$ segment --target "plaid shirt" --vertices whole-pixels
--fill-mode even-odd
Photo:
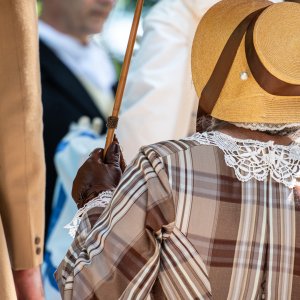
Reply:
[[[231,160],[225,155],[226,151],[211,141],[201,142],[192,139],[164,142],[143,148],[137,157],[125,172],[112,200],[107,208],[91,208],[80,223],[78,232],[70,248],[55,274],[64,299],[251,299],[300,299],[300,204],[293,189],[274,179],[277,171],[267,168],[268,172],[264,179],[249,178],[244,182],[237,179],[237,170],[228,166]],[[299,172],[300,146],[294,143],[294,163],[293,170]],[[223,135],[225,146],[230,144]],[[267,149],[272,149],[270,145],[266,144]],[[251,153],[251,159],[257,160]]]

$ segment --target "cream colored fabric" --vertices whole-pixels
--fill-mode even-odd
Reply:
[[[38,52],[36,1],[32,0],[6,0],[1,2],[0,9],[0,95],[1,99],[0,105],[0,211],[4,230],[0,230],[0,265],[1,275],[8,279],[11,275],[9,272],[7,252],[3,248],[6,242],[13,269],[25,269],[37,266],[42,263],[42,255],[44,227],[44,192],[45,178],[44,155],[42,136],[42,117]],[[1,280],[0,299],[6,299],[2,293],[7,289]]]
[[[208,8],[219,1],[213,0],[162,0],[148,14],[143,23],[144,33],[139,50],[133,58],[130,68],[122,106],[122,111],[117,132],[118,139],[123,147],[125,158],[129,161],[142,145],[154,143],[163,140],[180,138],[188,135],[195,102],[199,103],[192,81],[191,72],[190,55],[193,37],[199,21]]]

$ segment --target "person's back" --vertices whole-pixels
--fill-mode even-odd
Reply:
[[[186,140],[168,142],[149,147],[160,155],[155,159],[161,161],[159,177],[168,177],[171,194],[156,196],[156,191],[161,192],[157,185],[148,192],[157,202],[160,209],[155,212],[155,216],[160,216],[161,220],[167,221],[162,227],[162,240],[160,255],[160,269],[169,271],[160,273],[157,285],[161,287],[161,297],[165,296],[169,299],[195,299],[200,294],[219,299],[264,299],[268,293],[272,299],[284,299],[288,289],[289,298],[296,299],[299,295],[300,278],[298,272],[299,266],[297,256],[300,239],[297,225],[300,221],[299,204],[300,198],[293,189],[300,171],[300,145],[295,143],[288,146],[275,144],[270,141],[261,141],[253,139],[236,138],[218,131],[198,133]],[[167,219],[168,214],[173,209],[174,215],[171,219]],[[171,204],[160,204],[169,197]],[[277,281],[286,282],[278,287]],[[173,283],[168,286],[166,282]]]
[[[197,121],[197,132],[192,137],[177,141],[168,141],[143,147],[137,157],[122,175],[120,146],[114,141],[104,157],[102,149],[95,149],[79,170],[73,184],[72,195],[79,208],[77,215],[81,221],[73,242],[55,275],[64,299],[93,297],[119,299],[298,299],[300,294],[299,221],[300,144],[296,140],[300,133],[300,75],[298,50],[300,43],[300,5],[293,3],[274,4],[263,0],[224,0],[212,7],[201,20],[195,35],[192,51],[192,76],[199,99]],[[283,45],[277,42],[288,32],[290,42]],[[290,22],[285,22],[288,15]]]
[[[296,225],[300,220],[296,200],[291,189],[300,173],[300,157],[295,155],[300,149],[300,145],[295,143],[288,146],[275,143],[287,140],[281,138],[273,142],[266,138],[273,138],[262,133],[259,139],[245,139],[245,136],[253,136],[251,131],[244,130],[242,138],[234,138],[236,131],[229,127],[225,130],[231,135],[216,131],[198,133],[184,140],[164,142],[144,147],[140,154],[124,174],[109,210],[104,211],[102,217],[95,223],[97,217],[104,209],[99,207],[90,209],[80,225],[77,241],[70,250],[68,256],[77,256],[78,248],[74,245],[80,241],[85,243],[86,250],[76,259],[76,269],[81,270],[75,284],[83,288],[76,290],[76,297],[85,298],[85,286],[89,284],[89,276],[97,271],[95,294],[101,297],[109,296],[113,299],[137,297],[145,298],[148,293],[155,299],[195,299],[201,295],[206,298],[223,299],[263,299],[268,293],[274,300],[286,294],[285,286],[278,287],[275,283],[280,279],[291,283],[289,289],[290,299],[296,299],[299,294],[300,279],[298,275],[297,250],[295,246],[300,243]],[[67,286],[69,280],[72,287],[71,262],[66,261],[57,272],[64,274],[59,283]],[[123,285],[133,285],[124,291],[117,288],[112,291],[111,286],[118,286],[118,279],[122,277]],[[107,260],[115,267],[110,269],[104,267]],[[99,228],[106,228],[104,236],[99,232]],[[295,164],[287,168],[287,164],[292,159]],[[87,236],[90,226],[96,228]],[[93,264],[83,269],[91,260]],[[276,262],[276,269],[270,262]],[[107,277],[114,278],[111,283]],[[136,282],[133,278],[140,278]]]

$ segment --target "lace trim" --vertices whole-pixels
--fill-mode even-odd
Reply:
[[[276,132],[277,131],[281,131],[285,129],[295,129],[295,130],[300,128],[300,123],[281,124],[277,124],[261,123],[231,123],[238,127],[240,127],[253,130],[264,131],[272,131]]]
[[[275,181],[282,183],[289,188],[293,188],[296,184],[297,178],[300,178],[300,145],[297,143],[293,143],[289,146],[277,145],[272,141],[268,142],[262,142],[255,140],[249,140],[237,139],[216,131],[210,132],[196,133],[192,136],[185,139],[186,140],[192,140],[204,145],[215,145],[223,151],[226,164],[234,169],[236,175],[239,180],[245,182],[253,178],[260,181],[265,180],[269,174]]]
[[[69,230],[68,233],[74,238],[80,223],[84,214],[89,210],[92,208],[98,207],[102,207],[104,208],[108,205],[111,200],[113,195],[113,191],[106,191],[101,193],[96,197],[94,198],[77,211],[71,222],[64,226],[64,228]]]

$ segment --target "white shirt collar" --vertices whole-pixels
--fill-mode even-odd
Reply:
[[[48,47],[52,49],[62,62],[79,78],[89,82],[97,88],[107,92],[116,81],[116,76],[114,68],[110,58],[104,48],[104,47],[98,44],[92,39],[90,39],[89,43],[85,45],[73,37],[58,31],[41,20],[39,22],[39,34],[40,38]]]

